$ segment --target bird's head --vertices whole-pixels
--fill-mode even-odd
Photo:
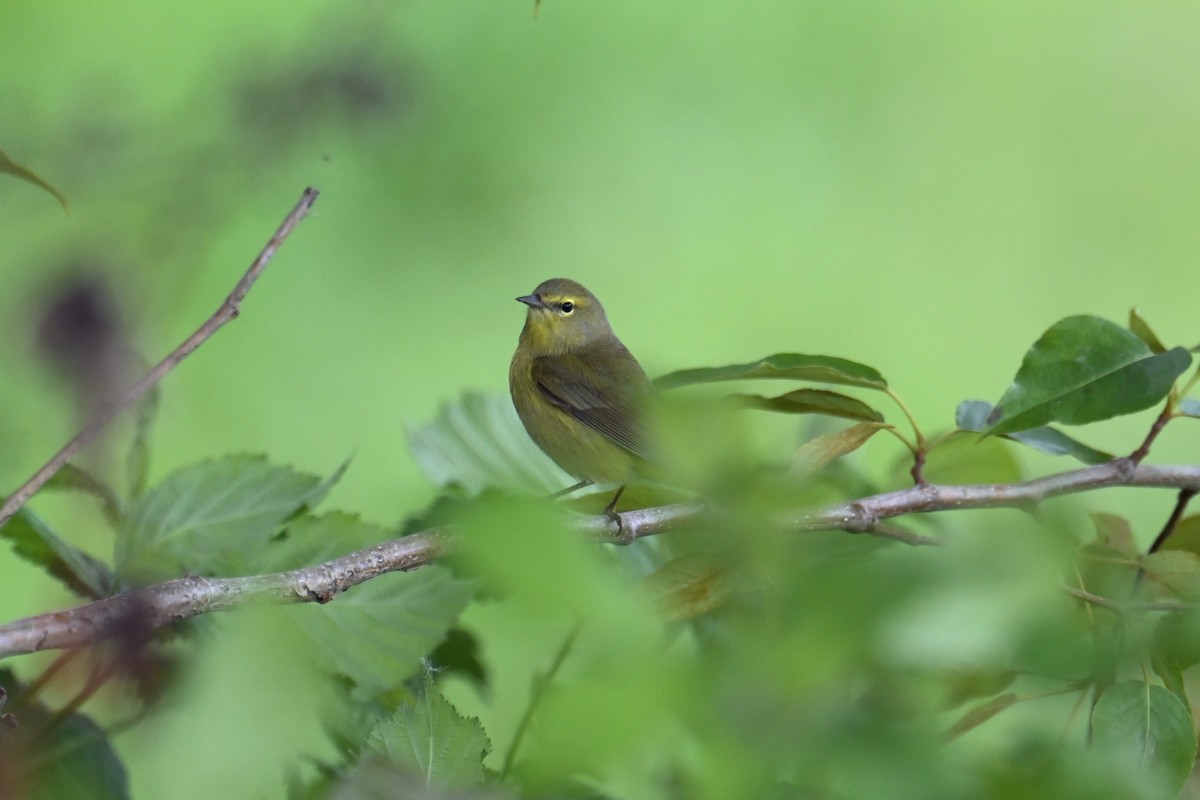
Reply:
[[[613,336],[604,310],[598,299],[582,285],[569,279],[556,278],[543,282],[530,295],[515,298],[528,306],[527,317],[521,340],[538,355],[568,352],[600,339]]]

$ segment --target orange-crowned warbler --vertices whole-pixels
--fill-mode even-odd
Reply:
[[[530,294],[516,299],[528,306],[525,324],[510,366],[510,392],[517,412],[531,439],[566,472],[584,481],[617,484],[621,487],[605,511],[611,515],[625,485],[642,465],[653,461],[643,418],[643,406],[654,392],[640,364],[612,331],[602,305],[592,293],[575,281],[560,278],[544,281]]]

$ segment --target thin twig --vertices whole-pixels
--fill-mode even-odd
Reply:
[[[580,624],[576,623],[569,632],[555,655],[554,659],[546,673],[536,678],[531,692],[529,701],[519,722],[515,733],[506,753],[500,774],[502,780],[508,776],[525,733],[531,724],[534,714],[546,691],[564,662],[580,632]]]
[[[910,470],[910,473],[916,486],[922,486],[927,484],[924,474],[924,470],[926,462],[926,451],[923,449],[919,449],[913,452],[914,462]]]
[[[866,533],[876,536],[903,542],[912,546],[942,546],[946,543],[943,540],[909,531],[902,527],[883,523],[879,523]]]
[[[49,682],[64,668],[84,651],[78,649],[71,649],[64,652],[60,655],[44,670],[20,692],[9,707],[9,711],[16,711],[34,701]]]
[[[1197,490],[1190,488],[1180,489],[1176,503],[1167,521],[1147,552],[1153,554],[1159,550],[1177,526],[1191,499],[1197,494]]]
[[[1167,401],[1162,411],[1154,421],[1144,441],[1128,458],[1135,463],[1139,463],[1146,458],[1152,445],[1167,424],[1173,417],[1173,406],[1174,396]]]
[[[1200,607],[1198,604],[1179,601],[1119,601],[1069,586],[1065,586],[1064,590],[1068,595],[1094,606],[1100,607],[1118,613],[1130,611],[1161,611],[1172,612],[1192,610]]]
[[[915,485],[922,486],[927,483],[923,473],[928,449],[928,444],[923,433],[910,409],[900,396],[889,387],[884,391],[899,408],[909,423],[914,433],[915,444],[910,447],[914,457],[914,463],[910,471]]]
[[[240,305],[259,276],[296,225],[305,217],[318,196],[317,190],[308,188],[225,300],[213,315],[179,346],[148,372],[119,398],[107,404],[56,454],[28,480],[8,497],[0,508],[0,527],[4,526],[35,493],[101,431],[121,411],[135,404],[143,395],[157,384],[185,358],[211,337],[220,328],[239,314]]]
[[[126,654],[118,653],[110,654],[107,663],[94,665],[82,687],[65,703],[59,708],[55,710],[28,735],[30,739],[44,737],[66,721],[106,683],[117,673]]]

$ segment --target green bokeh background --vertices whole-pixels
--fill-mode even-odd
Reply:
[[[232,323],[166,380],[153,443],[153,478],[205,457],[246,450],[325,475],[351,454],[354,465],[327,503],[390,524],[434,496],[406,451],[404,423],[423,421],[463,390],[502,391],[522,312],[512,299],[552,275],[577,278],[604,300],[616,330],[651,372],[748,360],[778,350],[840,355],[879,367],[929,430],[950,425],[959,399],[999,399],[1028,345],[1054,320],[1086,312],[1120,320],[1137,305],[1168,344],[1195,345],[1196,210],[1200,207],[1200,7],[1193,3],[766,2],[753,5],[546,0],[537,19],[529,2],[227,2],[157,5],[9,0],[0,12],[0,148],[68,195],[69,213],[31,186],[0,175],[0,334],[0,489],[17,485],[70,435],[77,424],[71,397],[33,348],[38,306],[57,280],[82,268],[108,276],[136,347],[158,359],[213,311],[306,185],[322,190],[315,212],[286,245]],[[272,796],[297,749],[321,753],[320,731],[305,729],[303,650],[270,634],[270,615],[227,618],[179,693],[188,701],[122,742],[139,796],[179,796],[181,783],[201,795]],[[70,601],[3,549],[5,621]],[[35,506],[83,546],[109,547],[81,501],[38,501]],[[1171,506],[1167,495],[1115,493],[1147,540]],[[261,723],[254,770],[228,776],[229,727]],[[1149,421],[1144,418],[1095,425],[1088,442],[1116,450],[1133,449]],[[1184,421],[1167,429],[1154,458],[1195,462],[1200,430]],[[863,456],[881,470],[898,456],[893,442],[875,440]],[[91,463],[119,464],[120,430]],[[260,641],[261,659],[238,661]]]

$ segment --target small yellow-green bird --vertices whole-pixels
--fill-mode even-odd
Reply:
[[[557,278],[543,282],[529,295],[515,298],[528,306],[526,321],[510,366],[510,392],[517,412],[531,439],[566,472],[584,481],[617,484],[621,486],[605,511],[611,516],[622,491],[640,465],[654,461],[644,425],[644,405],[654,392],[641,365],[613,332],[601,303],[589,290],[572,280]]]

